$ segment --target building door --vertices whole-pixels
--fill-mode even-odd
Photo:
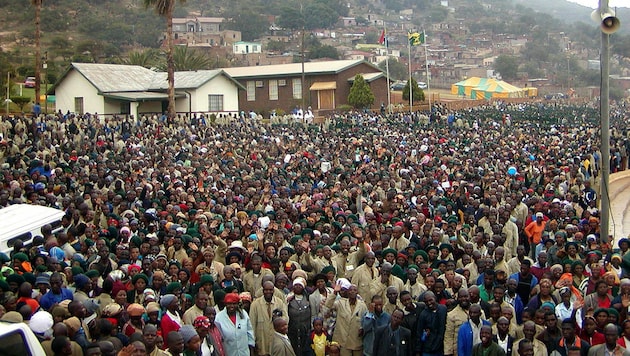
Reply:
[[[335,107],[334,92],[336,91],[333,89],[329,90],[319,90],[318,93],[318,108],[321,109],[334,109]]]

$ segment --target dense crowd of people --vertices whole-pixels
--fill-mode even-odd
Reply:
[[[17,240],[10,251],[0,255],[0,316],[3,322],[25,322],[40,340],[47,355],[300,355],[457,355],[630,355],[630,278],[630,239],[600,234],[597,184],[601,166],[597,108],[590,104],[575,106],[539,103],[497,104],[457,111],[436,104],[431,113],[393,114],[354,112],[329,116],[323,123],[308,125],[279,119],[268,125],[249,117],[221,117],[213,126],[202,116],[100,117],[96,114],[5,117],[0,122],[0,208],[15,204],[38,204],[65,211],[60,229],[45,226],[29,245]],[[627,169],[630,146],[625,106],[612,107],[611,172]]]

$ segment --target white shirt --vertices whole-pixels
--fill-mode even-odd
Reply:
[[[472,340],[472,345],[477,345],[475,344],[481,343],[480,334],[480,330],[483,325],[483,323],[480,319],[479,325],[477,325],[471,320],[469,320],[469,325],[470,323],[473,335]]]
[[[506,353],[507,351],[508,345],[508,341],[509,337],[507,334],[504,340],[501,340],[498,334],[497,337],[498,344]]]
[[[563,304],[565,303],[561,303],[555,306],[555,313],[558,320],[563,320],[571,317],[573,310],[573,305],[571,304],[570,303],[568,308]]]

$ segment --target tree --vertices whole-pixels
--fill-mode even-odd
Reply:
[[[283,52],[285,51],[287,47],[287,43],[286,42],[271,40],[267,43],[266,48],[268,51]]]
[[[174,48],[173,39],[173,13],[176,0],[144,0],[145,8],[153,7],[158,15],[163,17],[166,19],[167,25],[166,43],[167,51],[166,55],[168,90],[167,88],[168,100],[168,116],[172,118],[175,117],[175,106],[174,73],[175,69],[173,55]],[[186,0],[179,0],[180,3],[184,3]]]
[[[348,103],[357,109],[368,108],[374,103],[375,98],[368,84],[364,79],[362,75],[357,74],[354,79],[348,98]]]
[[[322,46],[316,47],[309,50],[308,58],[312,59],[323,58],[339,59],[339,53],[335,47],[328,45],[324,45]]]
[[[408,70],[406,66],[393,57],[390,57],[388,67],[389,65],[389,71],[390,81],[398,80],[402,80],[408,77]],[[386,73],[387,65],[386,61],[381,61],[377,66]]]
[[[502,78],[505,80],[513,80],[517,78],[518,64],[516,57],[505,55],[500,55],[495,59],[494,66],[494,70],[500,73]]]
[[[262,16],[260,12],[256,12],[250,8],[243,8],[235,11],[229,18],[230,18],[226,23],[226,29],[237,30],[241,32],[242,41],[252,41],[261,37],[269,27],[270,24],[265,17]]]
[[[209,57],[204,55],[193,49],[191,49],[187,46],[175,46],[174,57],[175,69],[178,71],[192,71],[208,69],[211,67],[212,61]]]
[[[12,96],[11,99],[11,101],[19,107],[21,112],[23,112],[23,107],[31,101],[31,98],[28,96]]]
[[[403,100],[409,101],[410,95],[410,83],[411,83],[413,91],[413,102],[416,103],[422,101],[426,100],[425,99],[424,90],[420,89],[415,79],[411,77],[411,82],[407,80],[407,83],[403,89],[403,93],[402,94]]]
[[[35,48],[35,103],[38,104],[40,103],[41,68],[42,66],[41,59],[41,42],[40,44],[41,36],[41,12],[42,4],[43,0],[31,0],[31,2],[35,7]]]
[[[146,49],[143,51],[133,51],[129,53],[127,58],[123,59],[121,62],[128,65],[136,65],[148,68],[155,66],[158,56],[158,52],[154,49]]]

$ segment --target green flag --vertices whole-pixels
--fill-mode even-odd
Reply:
[[[413,32],[408,33],[408,38],[410,46],[417,46],[425,43],[425,35],[423,31],[423,33],[415,32]]]

